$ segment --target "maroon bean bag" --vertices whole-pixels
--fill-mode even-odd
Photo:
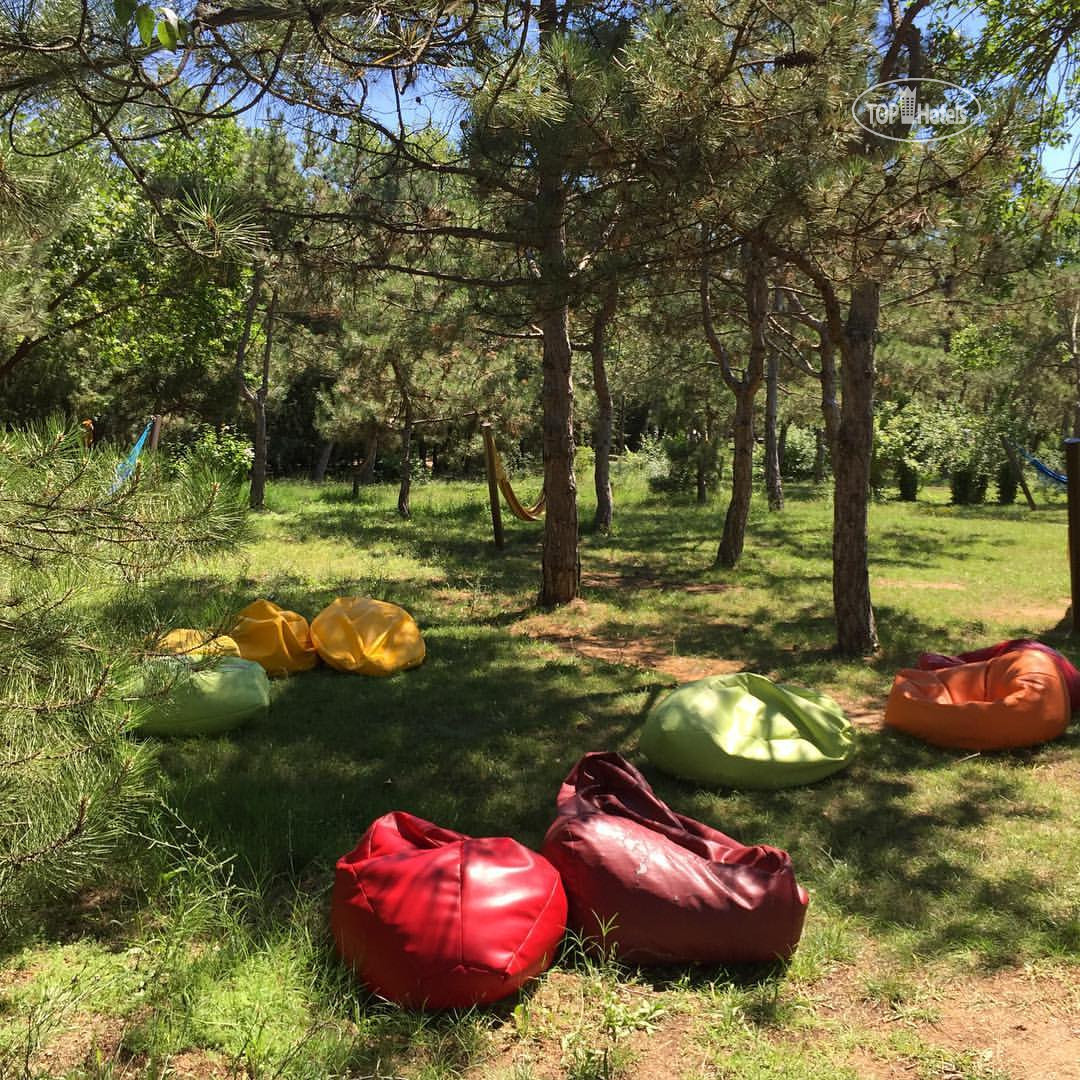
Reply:
[[[557,799],[559,816],[546,835],[542,851],[561,874],[569,902],[569,927],[615,951],[617,959],[636,964],[695,963],[725,965],[763,963],[790,956],[799,941],[808,902],[807,892],[797,884],[788,853],[766,846],[747,847],[708,826],[674,812],[657,798],[641,773],[617,753],[591,753],[582,758],[566,778]]]
[[[938,670],[966,663],[993,659],[1006,653],[1023,649],[1031,649],[1043,652],[1052,657],[1066,684],[1069,693],[1070,705],[1073,710],[1080,708],[1080,671],[1060,652],[1040,642],[1029,639],[1015,639],[992,646],[952,656],[934,653],[923,653],[918,659],[918,668],[922,670]]]
[[[471,838],[403,812],[392,812],[375,820],[352,851],[337,862],[330,923],[339,953],[374,993],[409,1007],[437,1009],[470,1006],[505,998],[551,965],[566,924],[566,897],[558,875],[547,860],[509,837]]]

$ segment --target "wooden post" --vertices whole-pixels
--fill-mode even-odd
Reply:
[[[501,550],[504,546],[504,538],[501,514],[500,496],[496,471],[496,451],[490,422],[485,421],[481,424],[481,428],[484,442],[485,460],[488,484],[489,498],[495,546]]]
[[[1022,468],[1011,445],[1003,435],[1000,442],[1010,463],[1019,479],[1019,483],[1021,487],[1029,508],[1033,510],[1037,508],[1029,487],[1024,476]]]
[[[1071,611],[1072,633],[1076,634],[1080,626],[1080,439],[1076,438],[1064,439],[1068,497],[1068,528],[1071,595]]]
[[[153,423],[149,439],[149,444],[148,449],[152,452],[157,451],[162,425],[162,417],[160,414],[152,417]]]

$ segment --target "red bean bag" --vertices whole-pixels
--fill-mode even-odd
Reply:
[[[991,659],[1009,652],[1025,649],[1034,649],[1045,653],[1053,658],[1066,684],[1070,699],[1070,705],[1073,710],[1080,708],[1080,671],[1066,657],[1056,650],[1040,642],[1029,639],[1012,639],[1012,640],[982,649],[951,656],[933,653],[923,653],[918,660],[918,668],[925,670],[938,670],[966,663]]]
[[[908,669],[898,672],[886,707],[885,724],[937,746],[970,750],[994,750],[1032,746],[1060,736],[1067,727],[1071,713],[1065,682],[1053,657],[1043,651],[1025,648],[985,660],[934,670]]]
[[[409,1007],[436,1009],[471,1006],[507,997],[550,966],[566,925],[566,897],[558,875],[545,858],[507,837],[471,838],[403,812],[392,812],[375,820],[354,850],[337,861],[330,922],[338,951],[374,993]]]
[[[582,758],[566,778],[558,797],[558,817],[546,835],[542,851],[562,875],[569,902],[569,925],[585,937],[614,949],[617,959],[636,964],[693,963],[730,965],[767,962],[790,956],[798,944],[808,903],[808,893],[797,884],[788,853],[766,846],[747,847],[708,826],[673,812],[654,793],[640,772],[616,753],[591,753]]]

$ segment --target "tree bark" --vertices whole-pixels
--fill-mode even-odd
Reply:
[[[822,428],[815,428],[815,454],[812,479],[815,485],[823,484],[825,477],[826,449],[826,440]]]
[[[769,351],[767,365],[766,386],[765,439],[765,482],[770,512],[783,510],[784,500],[781,474],[780,445],[778,432],[779,412],[779,353],[774,349]]]
[[[736,403],[734,426],[734,446],[732,470],[732,488],[717,556],[717,564],[732,569],[737,563],[743,551],[753,487],[753,452],[754,440],[753,413],[758,384],[753,384],[735,389]]]
[[[254,455],[251,472],[249,503],[251,510],[263,509],[265,498],[266,472],[268,448],[266,404],[265,395],[257,393],[252,403],[254,418]]]
[[[732,473],[732,489],[716,560],[716,564],[730,569],[736,565],[743,549],[753,487],[752,461],[754,440],[753,419],[755,399],[764,376],[766,352],[766,328],[769,312],[767,261],[762,250],[749,241],[743,245],[744,298],[750,339],[746,363],[741,375],[736,375],[731,366],[731,355],[715,330],[709,294],[709,272],[707,262],[702,262],[700,296],[703,324],[709,345],[720,366],[724,381],[736,397]]]
[[[265,320],[265,338],[260,385],[254,391],[248,386],[244,369],[247,351],[265,276],[264,267],[257,265],[254,271],[250,295],[246,307],[245,320],[236,355],[236,370],[241,397],[252,406],[254,421],[254,453],[250,481],[249,504],[251,509],[260,509],[264,506],[268,442],[266,408],[269,386],[269,373],[273,328],[277,298],[276,288],[272,293]]]
[[[536,212],[539,272],[539,322],[543,344],[543,430],[544,488],[547,500],[542,555],[542,576],[538,604],[549,607],[567,603],[577,597],[580,575],[576,481],[574,469],[573,391],[569,318],[570,270],[566,246],[565,221],[568,194],[564,178],[565,155],[556,132],[545,132],[536,140],[537,190]],[[558,0],[540,0],[538,18],[540,51],[548,49],[560,28]]]
[[[610,478],[610,462],[613,428],[613,403],[606,371],[606,350],[608,330],[616,309],[618,289],[613,283],[605,293],[601,306],[594,318],[591,348],[592,368],[597,407],[597,415],[594,437],[595,460],[594,465],[594,483],[597,501],[594,526],[600,533],[609,533],[613,517],[613,502]]]
[[[321,448],[319,456],[312,468],[310,474],[311,481],[318,483],[324,482],[330,459],[333,452],[334,445],[334,441],[325,441]]]
[[[411,451],[413,424],[411,416],[407,415],[402,427],[401,438],[401,468],[397,509],[400,516],[405,519],[411,518],[410,496],[411,488]]]
[[[833,541],[833,589],[838,651],[846,655],[864,655],[878,649],[878,638],[870,594],[868,560],[868,510],[873,439],[874,356],[879,315],[879,285],[862,279],[852,286],[848,316],[844,331],[841,374],[842,400],[833,469],[835,482]]]
[[[411,482],[411,456],[413,427],[415,418],[407,371],[396,356],[391,356],[390,361],[398,391],[402,398],[403,422],[401,437],[401,465],[397,509],[400,516],[407,521],[411,516],[410,500]]]

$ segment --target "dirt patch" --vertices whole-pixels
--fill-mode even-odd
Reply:
[[[1037,1077],[1041,1080],[1080,1080],[1080,990],[1075,981],[1069,983],[1062,977],[1040,977],[1021,974],[1006,974],[979,981],[961,999],[952,994],[939,1008],[940,1019],[927,1032],[926,1039],[954,1050],[982,1051],[992,1064],[1018,1077]]]
[[[866,1046],[852,1050],[848,1062],[861,1078],[910,1077],[914,1066],[908,1058],[887,1056],[887,1039],[899,1027],[913,1031],[924,1045],[960,1055],[974,1055],[983,1059],[987,1065],[1017,1080],[1080,1080],[1080,985],[1067,973],[1005,972],[986,977],[952,979],[940,985],[933,981],[921,989],[918,1001],[895,1004],[868,1000],[856,977],[855,969],[840,968],[812,989],[818,1012],[847,1029],[871,1031],[882,1051]]]
[[[842,694],[829,695],[839,704],[854,726],[860,729],[871,731],[880,731],[884,725],[885,702],[881,699],[873,698],[866,698],[856,701]]]
[[[680,656],[673,653],[673,639],[647,636],[623,639],[605,637],[586,630],[548,626],[545,616],[541,620],[527,619],[513,626],[510,632],[553,645],[562,650],[610,664],[634,667],[667,675],[680,683],[696,680],[710,675],[727,674],[744,670],[744,664],[739,661],[698,656]]]
[[[742,587],[723,583],[695,581],[652,575],[644,571],[631,569],[624,571],[586,571],[581,576],[581,585],[586,588],[670,591],[678,591],[693,595],[714,595],[738,589]]]

